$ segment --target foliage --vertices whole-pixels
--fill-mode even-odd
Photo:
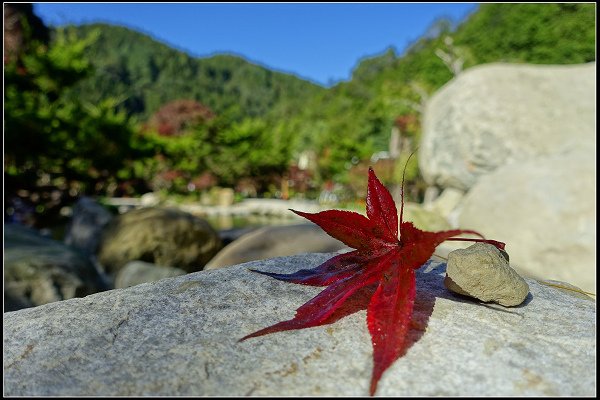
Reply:
[[[351,81],[339,83],[324,93],[319,93],[287,123],[300,137],[294,148],[296,153],[305,148],[312,148],[317,152],[320,163],[320,178],[345,182],[348,177],[348,168],[354,156],[366,161],[375,152],[386,150],[393,121],[400,116],[415,114],[420,117],[427,98],[452,78],[453,74],[437,52],[441,51],[462,56],[465,68],[484,63],[501,61],[516,62],[568,64],[593,61],[595,57],[595,4],[504,4],[483,4],[458,27],[454,28],[452,23],[443,19],[436,20],[423,36],[413,43],[403,55],[397,55],[390,49],[378,56],[364,59],[356,66]],[[411,171],[407,176],[407,186],[423,186],[421,178]],[[403,132],[413,138],[411,151],[419,143],[420,126],[417,131]],[[403,166],[399,161],[397,170]]]
[[[155,190],[165,189],[181,193],[218,184],[231,187],[245,178],[253,178],[262,190],[270,183],[268,179],[283,175],[290,157],[287,144],[281,135],[272,134],[278,130],[261,119],[247,118],[238,122],[233,122],[226,116],[218,116],[190,126],[176,136],[165,136],[156,131],[148,130],[135,136],[134,144],[140,154],[144,153],[148,157],[135,161],[131,177],[140,177],[151,183],[151,188]],[[194,183],[193,187],[188,187],[189,183]]]
[[[232,186],[240,179],[246,177],[258,177],[275,173],[282,173],[287,166],[289,155],[287,144],[284,137],[274,134],[273,129],[264,120],[248,118],[234,123],[216,132],[216,136],[212,138],[214,145],[214,151],[208,156],[207,161],[210,170],[219,177],[223,184]]]
[[[494,4],[482,4],[479,11],[457,30],[455,37],[458,44],[468,47],[475,57],[476,63],[484,63],[500,61],[509,62],[524,62],[538,64],[568,64],[595,61],[595,4],[559,3],[548,4],[530,3],[526,4],[496,3]]]
[[[371,165],[386,172],[383,182],[393,188],[399,185],[406,158],[418,144],[421,133],[420,117],[428,97],[464,68],[495,61],[562,64],[588,62],[595,59],[595,4],[483,4],[459,26],[448,20],[439,19],[401,55],[393,47],[376,56],[365,58],[358,63],[350,80],[327,89],[287,74],[274,72],[233,55],[218,55],[198,59],[127,28],[98,24],[53,29],[50,44],[27,38],[21,55],[5,63],[5,174],[15,187],[29,187],[61,176],[65,187],[76,181],[85,191],[132,195],[149,188],[181,193],[221,185],[246,187],[248,194],[277,186],[300,155],[309,152],[316,154],[316,168],[310,170],[311,186],[333,181],[350,189],[356,186],[356,174]],[[392,127],[399,127],[403,145],[399,158],[376,161],[373,155],[388,151]],[[419,198],[423,184],[414,159],[406,171],[407,194]],[[457,68],[448,68],[452,57],[460,59]],[[23,32],[32,37],[32,30],[24,26]]]
[[[160,135],[167,136],[179,135],[188,128],[195,125],[200,124],[211,119],[216,115],[207,107],[193,100],[180,99],[168,103],[162,106],[149,120],[144,129],[156,130]]]
[[[73,85],[91,72],[89,64],[84,56],[85,49],[93,39],[77,40],[62,30],[58,30],[50,47],[36,41],[30,45],[31,49],[5,65],[5,106],[4,110],[5,146],[5,172],[17,186],[34,187],[41,176],[57,177],[66,182],[79,181],[85,190],[93,191],[97,183],[107,180],[121,168],[124,159],[129,156],[131,129],[124,113],[116,112],[112,98],[105,98],[94,104],[70,99],[65,96],[65,89]]]

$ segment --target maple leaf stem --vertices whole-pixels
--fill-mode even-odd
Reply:
[[[411,158],[415,153],[418,149],[417,147],[411,154],[410,154],[405,164],[402,177],[401,188],[401,201],[400,220],[400,224],[402,224],[403,220],[404,197],[404,188],[405,174],[408,163]]]
[[[432,255],[439,258],[440,258],[446,261],[447,261],[449,260],[445,257],[435,254]]]
[[[459,238],[450,238],[445,240],[450,241],[463,241],[480,242],[489,244],[493,245],[499,249],[502,250],[506,249],[505,248],[505,243],[493,240],[485,239],[479,239]]]

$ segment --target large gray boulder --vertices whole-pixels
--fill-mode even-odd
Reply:
[[[32,229],[15,224],[4,224],[4,311],[11,311],[19,309],[77,297],[81,297],[109,289],[108,284],[86,255],[77,250],[62,243],[42,236]]]
[[[112,220],[104,230],[98,253],[98,260],[106,269],[111,274],[118,272],[127,262],[137,260],[179,268],[187,272],[192,272],[202,270],[207,261],[211,259],[220,248],[221,244],[217,233],[208,222],[201,218],[176,209],[152,207],[137,209],[120,215]]]
[[[321,288],[290,284],[251,272],[249,268],[288,273],[317,266],[334,254],[307,254],[256,262],[192,274],[4,314],[4,395],[11,396],[366,396],[372,369],[372,347],[366,323],[366,311],[360,311],[327,326],[277,333],[238,343],[241,337],[273,323],[292,317],[296,308],[320,292]],[[427,327],[425,331],[411,330],[411,336],[419,339],[382,375],[377,394],[385,396],[594,396],[596,386],[596,304],[592,300],[573,296],[571,292],[527,280],[531,294],[522,306],[511,309],[469,301],[451,294],[443,286],[444,264],[431,264],[417,272],[416,320]]]
[[[458,219],[461,227],[477,230],[489,238],[506,242],[512,266],[523,275],[536,278],[555,279],[573,284],[587,291],[595,292],[596,280],[596,174],[594,150],[588,151],[574,151],[504,166],[484,177],[467,193],[461,205]]]
[[[244,235],[225,247],[211,260],[207,264],[204,269],[209,270],[251,261],[310,252],[315,253],[320,253],[336,251],[347,247],[341,242],[331,237],[318,226],[311,223],[303,223],[290,225],[263,227]]]
[[[423,136],[420,144],[419,157],[420,169],[426,181],[431,185],[468,190],[482,176],[503,165],[576,148],[595,148],[596,94],[595,63],[579,65],[539,65],[489,64],[471,68],[447,84],[436,93],[427,104],[423,124]]]

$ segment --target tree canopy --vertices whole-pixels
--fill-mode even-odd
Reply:
[[[24,28],[26,43],[17,57],[5,57],[5,176],[11,189],[28,188],[49,182],[66,187],[77,185],[82,192],[100,194],[133,194],[152,189],[179,192],[216,185],[232,186],[253,179],[261,191],[284,179],[302,154],[316,154],[316,167],[311,177],[313,185],[334,181],[352,187],[353,171],[378,160],[388,149],[393,126],[402,130],[405,145],[398,159],[399,164],[420,141],[420,117],[427,98],[461,71],[482,63],[497,62],[556,64],[581,63],[595,61],[595,5],[574,3],[530,4],[495,3],[482,5],[459,25],[442,18],[435,21],[427,31],[401,54],[393,48],[359,61],[350,80],[325,88],[292,75],[275,72],[234,55],[223,54],[199,59],[128,28],[99,24],[53,28],[48,41]],[[418,170],[410,166],[406,182],[419,186]],[[399,183],[399,167],[393,167],[385,183]]]

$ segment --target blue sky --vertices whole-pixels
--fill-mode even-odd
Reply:
[[[423,34],[436,19],[443,16],[459,21],[475,9],[478,3],[244,3],[34,3],[34,11],[46,24],[56,26],[71,23],[105,22],[122,25],[141,31],[164,43],[199,57],[225,52],[240,55],[251,61],[275,70],[294,74],[324,85],[350,78],[352,70],[361,58],[376,55],[393,45],[401,54],[409,44]]]

